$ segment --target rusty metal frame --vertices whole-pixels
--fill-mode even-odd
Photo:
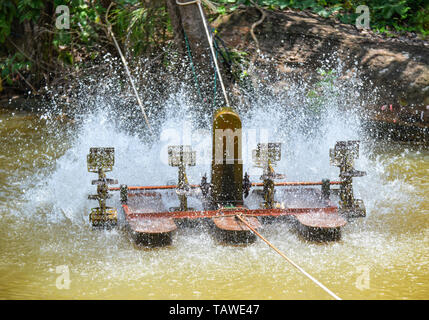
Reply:
[[[240,213],[246,216],[270,216],[277,217],[291,215],[304,214],[322,212],[329,214],[333,214],[338,212],[338,207],[331,205],[327,207],[307,208],[288,208],[258,209],[236,208],[232,209],[224,208],[216,210],[198,211],[179,211],[171,212],[167,211],[163,212],[152,212],[152,213],[132,211],[127,204],[122,204],[125,214],[128,219],[137,218],[159,218],[188,219],[222,217],[239,214]]]

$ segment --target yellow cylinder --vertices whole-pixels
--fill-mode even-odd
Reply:
[[[243,177],[242,150],[242,125],[239,115],[231,108],[224,107],[217,110],[214,115],[213,122],[212,169],[211,175],[212,193],[212,197],[215,204],[222,205],[243,205],[242,183]]]

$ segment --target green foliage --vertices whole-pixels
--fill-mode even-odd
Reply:
[[[11,34],[12,24],[16,18],[21,23],[25,20],[36,22],[39,18],[44,5],[42,0],[23,0],[19,1],[0,1],[0,44],[3,44],[10,35]],[[0,59],[0,90],[3,90],[3,85],[4,81],[9,85],[13,85],[16,80],[20,77],[19,73],[27,71],[31,68],[32,64],[26,59],[22,53],[18,52],[13,52]]]
[[[6,39],[10,34],[12,21],[16,15],[16,8],[13,2],[11,1],[1,1],[0,4],[0,43],[4,43]]]
[[[31,63],[27,61],[24,56],[20,53],[15,53],[15,54],[1,61],[0,62],[0,74],[1,80],[6,80],[6,84],[12,85],[15,80],[17,75],[19,71],[27,70],[31,67]]]
[[[1,72],[0,83],[13,84],[19,73],[39,73],[44,70],[45,76],[39,75],[40,79],[48,77],[51,72],[56,73],[61,69],[80,68],[81,63],[95,59],[111,40],[106,37],[107,23],[105,19],[107,13],[100,0],[0,0],[0,64]],[[395,31],[403,32],[408,31],[417,32],[426,37],[429,33],[429,2],[424,0],[254,0],[210,0],[216,7],[219,15],[236,10],[240,6],[252,6],[256,3],[263,8],[275,10],[289,8],[299,10],[309,10],[323,17],[335,17],[346,23],[354,24],[358,15],[354,12],[358,6],[365,3],[370,9],[371,29],[383,32],[389,36],[395,36]],[[149,55],[162,49],[173,36],[165,1],[129,0],[115,0],[108,13],[108,19],[118,40],[127,53],[138,55]],[[60,5],[66,5],[70,10],[70,29],[57,29],[55,25],[56,19],[55,8]],[[31,41],[39,41],[37,47],[38,52],[20,52],[10,40],[18,41],[19,47],[24,47],[28,37],[24,34],[23,25],[34,30]],[[233,51],[231,60],[237,60],[233,65],[243,64],[247,58]],[[244,79],[247,75],[239,68],[233,71],[239,79]]]
[[[230,62],[231,66],[231,72],[233,76],[237,81],[241,83],[247,80],[248,76],[249,76],[247,71],[249,66],[249,64],[248,53],[247,53],[243,51],[234,50],[230,50],[229,53]]]
[[[58,69],[71,68],[80,68],[80,64],[86,61],[94,60],[102,51],[99,47],[106,47],[105,44],[112,41],[107,35],[107,24],[111,23],[113,32],[127,53],[142,54],[149,54],[162,48],[172,34],[168,13],[164,1],[122,0],[114,0],[109,13],[100,0],[0,0],[0,57],[1,77],[2,83],[10,84],[16,77],[16,70],[39,73],[42,68],[46,73],[47,67],[55,73]],[[37,52],[28,52],[24,54],[32,60],[37,60],[37,63],[23,65],[24,61],[22,57],[16,53],[17,49],[16,45],[7,39],[30,44],[35,39],[40,41]],[[56,29],[56,19],[61,15],[55,13],[56,9],[60,4],[69,7],[70,19],[70,29]],[[26,39],[24,25],[28,28],[33,28],[32,39]],[[46,75],[39,74],[40,80],[50,76]],[[26,46],[19,43],[18,47]],[[105,20],[108,14],[108,22]]]
[[[400,32],[407,31],[419,32],[426,36],[429,32],[429,5],[426,1],[420,0],[408,1],[410,0],[374,0],[369,5],[371,12],[371,17],[375,20],[371,23],[371,27],[381,31],[389,30],[395,30]]]
[[[44,7],[45,6],[43,1],[41,0],[20,0],[15,2],[17,2],[17,15],[19,18],[19,22],[21,23],[26,20],[36,22],[39,18]]]
[[[109,19],[114,27],[115,34],[124,42],[133,44],[131,50],[135,55],[146,53],[155,48],[160,49],[165,43],[167,34],[171,34],[171,27],[169,23],[169,18],[168,13],[164,5],[152,6],[143,6],[135,5],[131,10],[127,10],[126,7],[131,1],[122,1],[123,3],[112,9],[109,15]]]
[[[283,9],[288,8],[300,10],[309,10],[323,17],[337,17],[342,23],[354,24],[358,15],[354,12],[359,5],[367,5],[370,10],[370,14],[371,28],[383,32],[395,31],[400,32],[408,31],[411,32],[418,32],[425,36],[429,35],[429,2],[426,0],[373,0],[369,1],[355,0],[254,0],[259,6],[270,9]],[[218,5],[218,13],[221,14],[236,10],[239,5],[254,6],[249,0],[211,0]]]
[[[10,34],[13,21],[16,19],[21,23],[26,20],[36,22],[39,18],[45,5],[43,0],[19,0],[17,1],[5,0],[0,2],[0,43],[3,43]]]

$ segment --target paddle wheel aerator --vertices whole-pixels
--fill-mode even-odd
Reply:
[[[364,176],[366,172],[354,170],[354,160],[358,158],[359,150],[359,141],[339,141],[330,152],[330,164],[340,168],[339,181],[332,181],[325,179],[315,182],[301,182],[277,181],[286,179],[284,175],[276,173],[274,168],[281,159],[281,143],[259,143],[252,153],[253,166],[262,169],[261,182],[251,182],[248,174],[243,172],[241,142],[241,120],[237,113],[230,108],[221,108],[214,113],[211,176],[210,184],[205,174],[199,184],[190,184],[186,174],[186,166],[196,166],[196,152],[188,145],[168,146],[168,165],[178,168],[178,185],[148,186],[132,186],[108,187],[109,184],[118,184],[117,180],[107,179],[105,173],[113,170],[114,160],[114,148],[91,148],[87,159],[89,172],[98,173],[98,179],[91,182],[97,185],[97,194],[88,197],[99,202],[99,207],[91,209],[90,221],[94,227],[109,227],[117,225],[117,212],[115,208],[106,206],[106,200],[112,196],[110,192],[119,191],[126,229],[137,244],[151,247],[171,244],[173,233],[183,221],[195,221],[194,225],[200,223],[208,223],[220,241],[231,243],[247,243],[256,239],[253,230],[259,230],[266,221],[282,217],[289,217],[301,235],[310,240],[329,241],[340,239],[341,229],[347,222],[348,218],[365,216],[365,207],[362,200],[354,199],[352,182],[354,177]],[[178,203],[177,207],[167,207],[166,203]],[[188,199],[192,199],[192,207],[188,206]]]

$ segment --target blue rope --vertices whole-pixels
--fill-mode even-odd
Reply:
[[[190,47],[188,38],[185,32],[184,33],[185,41],[187,49],[187,52],[191,63],[191,67],[193,74],[195,83],[196,83],[198,95],[202,102],[204,100],[202,96],[199,83],[195,69],[193,61]],[[216,103],[217,83],[217,73],[215,69],[214,72],[214,84],[213,103],[213,107],[215,107]],[[219,46],[217,44],[214,40],[215,44],[216,54],[216,59],[218,58],[218,54],[220,50]],[[211,59],[213,67],[214,69],[215,67],[214,62],[212,58]],[[224,59],[226,58],[222,55],[221,51],[222,58]],[[212,31],[212,36],[213,34],[213,29]]]
[[[198,79],[196,73],[194,65],[192,58],[192,56],[187,36],[184,30],[184,33],[185,41],[189,58],[191,63],[191,67],[193,74],[194,78],[197,88],[198,95],[201,101],[203,101],[200,88]]]
[[[213,108],[215,107],[216,101],[217,85],[217,73],[215,69],[214,76],[214,87],[213,104]],[[216,60],[218,56],[218,51],[216,51]],[[212,62],[214,68],[214,63],[212,60]]]

